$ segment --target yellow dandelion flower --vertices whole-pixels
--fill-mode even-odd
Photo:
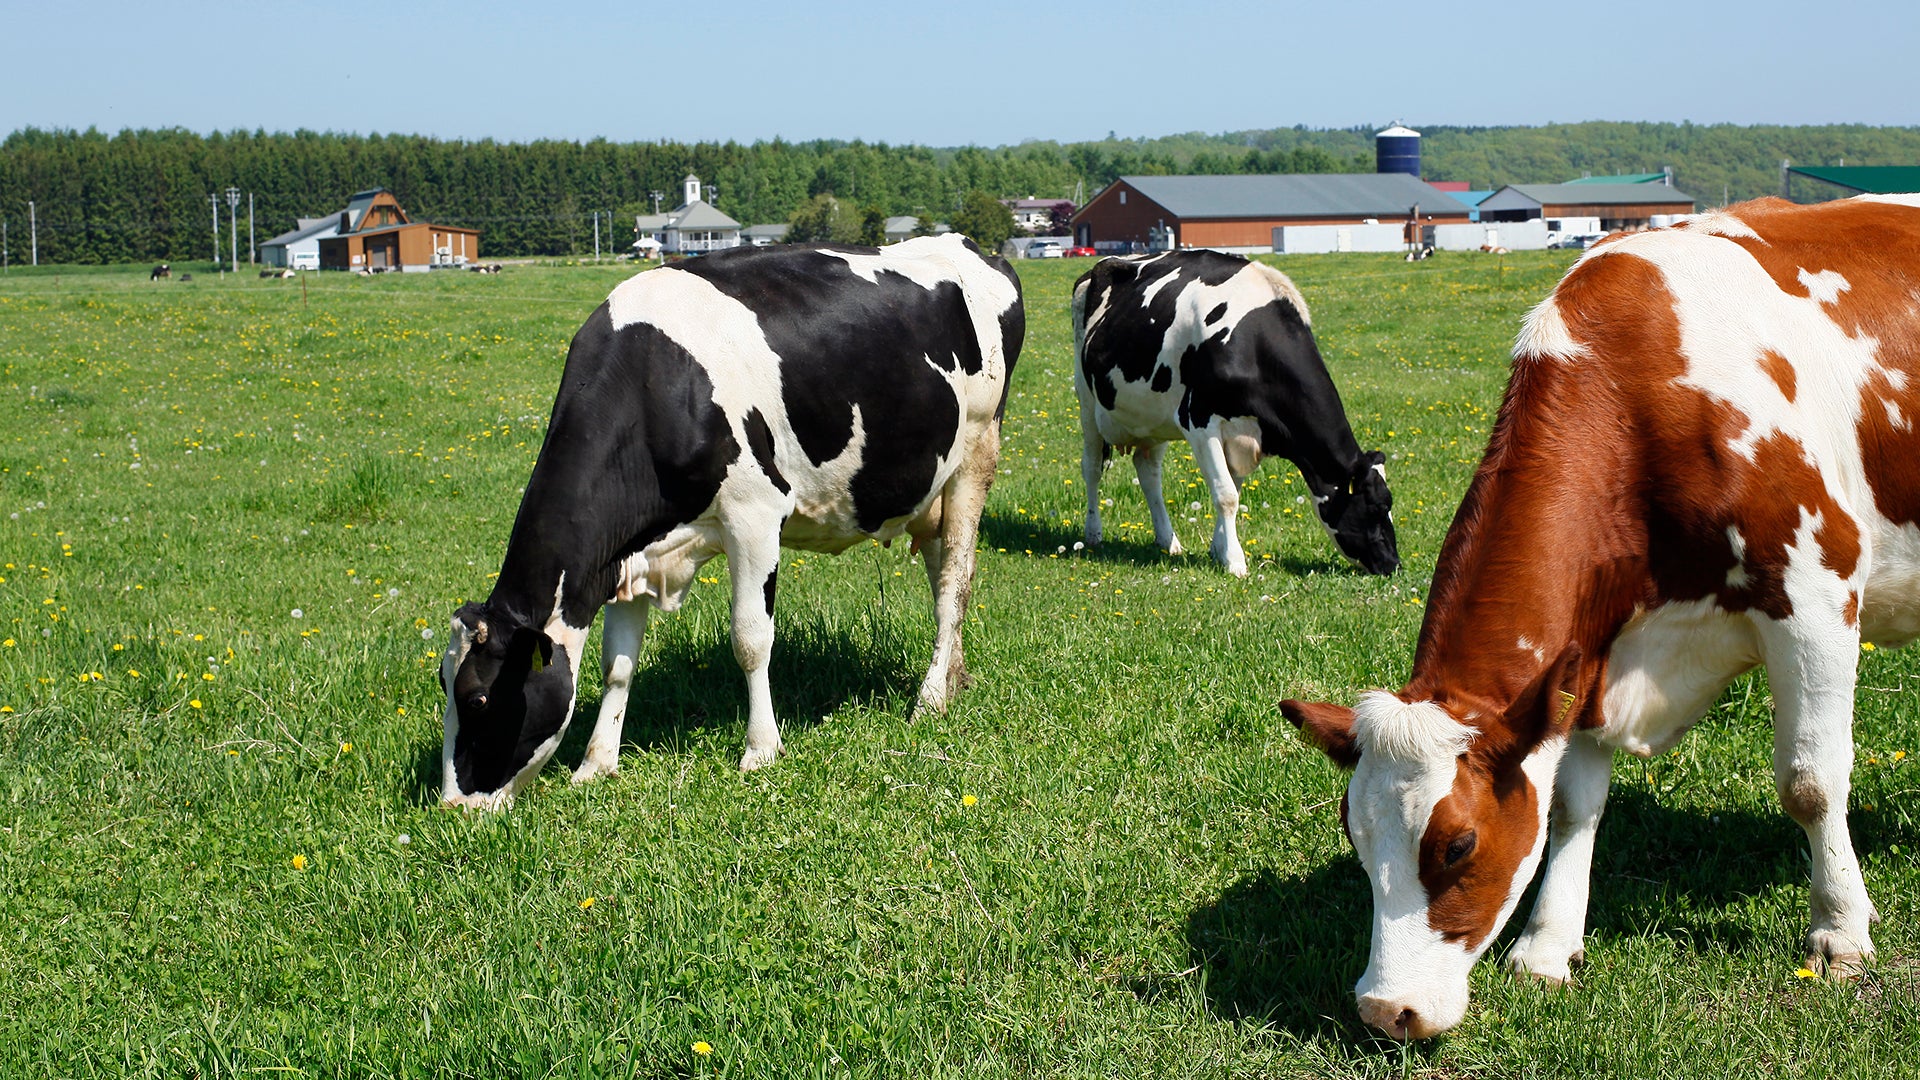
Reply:
[[[1815,979],[1819,977],[1818,973],[1806,967],[1802,967],[1794,972],[1795,977],[1801,979]]]
[[[1893,753],[1891,759],[1894,763],[1903,760],[1907,755],[1906,751],[1902,750],[1898,750]]]
[[[970,807],[976,805],[978,800],[974,794],[964,794],[961,800],[963,806]]]
[[[579,906],[582,910],[588,910],[592,908],[595,902],[595,898],[590,896],[580,901]]]
[[[291,866],[298,871],[304,871],[307,867],[309,863],[307,857],[303,854],[296,854],[291,860]]]
[[[340,745],[340,752],[343,754],[350,753],[353,748],[353,743],[344,741]]]
[[[1877,650],[1875,644],[1871,642],[1861,642],[1861,650],[1869,652]]]
[[[16,640],[10,637],[4,640],[4,642],[0,642],[0,645],[4,645],[4,647],[11,648],[16,647]]]
[[[396,714],[402,716],[406,715],[406,710],[404,706],[396,708]]]
[[[0,706],[0,713],[13,713],[14,709],[10,706]]]
[[[216,681],[216,677],[213,673],[209,672],[207,673],[203,673],[202,677],[203,681],[210,682]]]
[[[196,709],[203,709],[203,703],[198,699],[193,699],[189,701],[190,707]]]
[[[136,679],[142,677],[141,672],[136,669],[130,669],[127,670],[128,677],[129,676]]]
[[[704,1041],[696,1041],[692,1046],[693,1052],[700,1056],[707,1056],[713,1054],[713,1049],[711,1045]]]

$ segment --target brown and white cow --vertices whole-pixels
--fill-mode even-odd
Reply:
[[[1813,857],[1808,966],[1845,976],[1873,956],[1868,926],[1876,919],[1847,828],[1853,696],[1861,642],[1901,645],[1920,634],[1920,195],[1868,196],[1806,208],[1767,198],[1703,216],[1682,227],[1615,238],[1589,250],[1523,325],[1497,426],[1442,548],[1409,682],[1399,693],[1366,693],[1356,708],[1288,700],[1282,711],[1336,761],[1354,769],[1343,806],[1347,832],[1373,886],[1371,959],[1355,990],[1364,1021],[1398,1038],[1423,1038],[1458,1024],[1468,1004],[1468,971],[1505,924],[1552,837],[1537,903],[1509,958],[1514,970],[1558,982],[1581,956],[1592,850],[1615,750],[1652,756],[1676,743],[1735,676],[1766,663],[1775,702],[1774,767],[1782,806],[1807,832]]]

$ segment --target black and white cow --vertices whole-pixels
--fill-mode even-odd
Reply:
[[[782,748],[767,681],[779,547],[836,553],[864,539],[909,535],[922,550],[935,598],[937,637],[918,707],[940,711],[967,679],[960,637],[974,569],[978,521],[998,462],[1000,417],[1026,325],[1019,283],[1010,266],[955,234],[879,248],[831,247],[728,251],[644,272],[618,286],[573,338],[547,434],[514,524],[500,574],[488,601],[457,610],[440,674],[448,693],[443,752],[443,801],[485,809],[506,805],[554,753],[570,720],[587,631],[603,605],[604,698],[576,782],[615,771],[628,695],[649,610],[677,610],[703,562],[725,553],[732,581],[732,640],[748,682],[749,713],[743,770],[769,764]]]
[[[1382,452],[1361,452],[1312,335],[1308,307],[1290,280],[1276,269],[1238,257],[1198,249],[1103,260],[1076,282],[1071,303],[1075,338],[1075,379],[1083,437],[1083,477],[1087,493],[1086,542],[1096,546],[1102,538],[1098,484],[1111,448],[1129,449],[1151,513],[1157,544],[1172,555],[1182,551],[1162,495],[1162,462],[1168,440],[1187,439],[1212,495],[1217,520],[1210,552],[1233,576],[1246,576],[1247,568],[1236,530],[1240,485],[1264,456],[1283,456],[1299,467],[1321,520],[1342,552],[1370,573],[1390,574],[1400,566]]]

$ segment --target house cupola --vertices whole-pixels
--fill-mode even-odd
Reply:
[[[683,181],[683,205],[690,205],[700,200],[702,188],[701,181],[697,176],[690,173]]]

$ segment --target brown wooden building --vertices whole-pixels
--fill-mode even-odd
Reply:
[[[325,269],[365,271],[420,271],[438,267],[458,266],[479,260],[479,231],[467,228],[412,221],[387,189],[372,189],[356,193],[340,216],[340,234],[320,241],[320,268]]]
[[[1075,243],[1105,252],[1174,247],[1249,252],[1273,251],[1275,229],[1285,226],[1404,223],[1416,204],[1423,224],[1466,223],[1470,208],[1417,178],[1401,173],[1212,176],[1129,176],[1116,179],[1073,217]]]
[[[1499,189],[1478,205],[1482,222],[1525,221],[1540,218],[1560,219],[1586,217],[1599,219],[1603,232],[1648,227],[1654,215],[1681,215],[1695,212],[1696,199],[1662,183],[1588,183],[1508,185]]]

